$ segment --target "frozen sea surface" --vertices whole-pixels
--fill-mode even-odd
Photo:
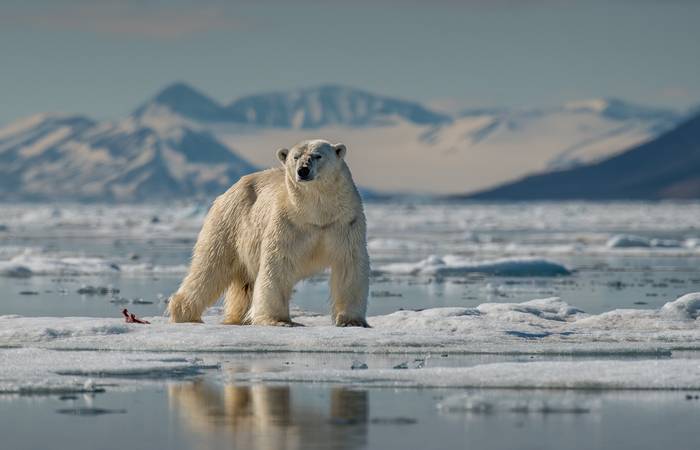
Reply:
[[[617,448],[692,447],[700,395],[700,227],[700,203],[470,203],[368,203],[368,241],[373,271],[370,288],[369,329],[343,329],[330,326],[326,273],[296,285],[293,315],[305,328],[240,327],[220,325],[221,305],[210,309],[203,324],[169,324],[163,315],[168,295],[177,288],[206,210],[206,204],[144,205],[0,205],[0,434],[9,448],[93,448],[96,438],[103,448],[139,447],[144,441],[163,448],[383,448],[398,447],[561,448],[561,435],[567,436],[572,448],[601,448],[614,441]],[[153,323],[149,325],[125,324],[120,313],[124,307]]]

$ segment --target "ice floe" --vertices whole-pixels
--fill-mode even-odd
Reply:
[[[42,394],[76,392],[93,392],[105,389],[101,386],[106,378],[133,379],[171,378],[197,374],[203,369],[217,367],[210,365],[206,365],[200,360],[191,356],[130,352],[84,352],[58,351],[36,348],[10,348],[0,350],[0,394]]]
[[[120,268],[117,264],[103,259],[95,257],[59,256],[42,254],[30,251],[26,251],[17,255],[6,261],[0,261],[0,275],[14,277],[26,277],[34,275],[55,275],[68,276],[113,273],[119,272]]]
[[[141,383],[143,379],[182,377],[217,367],[215,354],[300,352],[379,355],[421,355],[415,362],[383,365],[349,364],[344,368],[289,368],[281,372],[275,367],[256,372],[216,371],[227,382],[320,382],[413,387],[616,389],[700,389],[700,358],[667,358],[677,350],[700,350],[700,293],[688,293],[656,310],[616,310],[592,316],[556,298],[538,299],[520,303],[486,303],[474,308],[454,307],[396,312],[367,319],[374,329],[332,327],[328,316],[299,312],[293,318],[306,326],[297,328],[220,325],[218,315],[205,316],[205,324],[170,324],[165,317],[149,318],[151,325],[128,324],[119,319],[0,316],[0,393],[37,393],[90,392],[104,388],[104,378],[121,380],[117,384]],[[448,356],[454,354],[532,355],[526,362],[492,362],[463,367],[438,367],[430,362],[431,355]],[[548,355],[579,357],[571,360],[539,360]]]
[[[122,263],[98,257],[60,255],[33,251],[25,251],[5,260],[0,262],[0,276],[19,278],[24,278],[34,276],[71,276],[117,274],[124,273],[133,275],[158,273],[177,274],[185,273],[187,265],[156,265],[148,263]]]
[[[557,298],[539,299],[521,303],[487,303],[474,308],[462,307],[433,308],[417,311],[406,310],[367,318],[372,329],[332,327],[328,316],[300,313],[293,318],[306,327],[292,328],[220,325],[220,316],[205,316],[205,324],[170,324],[165,317],[148,318],[152,325],[125,324],[119,319],[0,316],[0,347],[36,347],[53,349],[176,352],[276,352],[404,353],[409,354],[434,352],[510,354],[568,354],[572,355],[617,354],[664,354],[676,349],[700,349],[700,327],[697,320],[700,303],[700,293],[684,295],[657,310],[645,309],[619,309],[596,315],[589,315]]]
[[[446,255],[441,257],[433,255],[425,259],[414,263],[395,263],[379,266],[376,271],[385,273],[415,275],[454,276],[458,276],[470,273],[479,273],[506,276],[553,276],[570,275],[571,271],[565,265],[545,259],[537,258],[505,258],[488,261],[477,262],[455,255]]]
[[[641,236],[625,234],[613,235],[606,243],[607,247],[612,248],[680,248],[684,247],[691,248],[695,247],[693,239],[683,240],[671,239],[649,238]]]

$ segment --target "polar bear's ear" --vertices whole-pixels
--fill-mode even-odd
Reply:
[[[285,148],[281,148],[277,150],[276,155],[280,162],[285,163],[289,152],[289,150]]]
[[[343,159],[347,151],[347,149],[345,145],[341,143],[338,143],[334,145],[333,146],[336,154],[339,159]]]

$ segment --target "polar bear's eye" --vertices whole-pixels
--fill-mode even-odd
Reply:
[[[293,158],[294,160],[298,160],[300,157],[299,155],[295,155]]]
[[[312,158],[316,160],[318,160],[322,158],[322,155],[318,154],[314,154],[313,156],[312,154]]]

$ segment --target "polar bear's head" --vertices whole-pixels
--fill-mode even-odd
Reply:
[[[319,140],[310,140],[301,142],[290,149],[282,148],[277,151],[277,157],[284,166],[288,177],[298,183],[307,183],[316,180],[322,180],[331,178],[344,164],[343,159],[346,153],[346,146],[340,143],[332,144],[328,141],[317,139]]]

